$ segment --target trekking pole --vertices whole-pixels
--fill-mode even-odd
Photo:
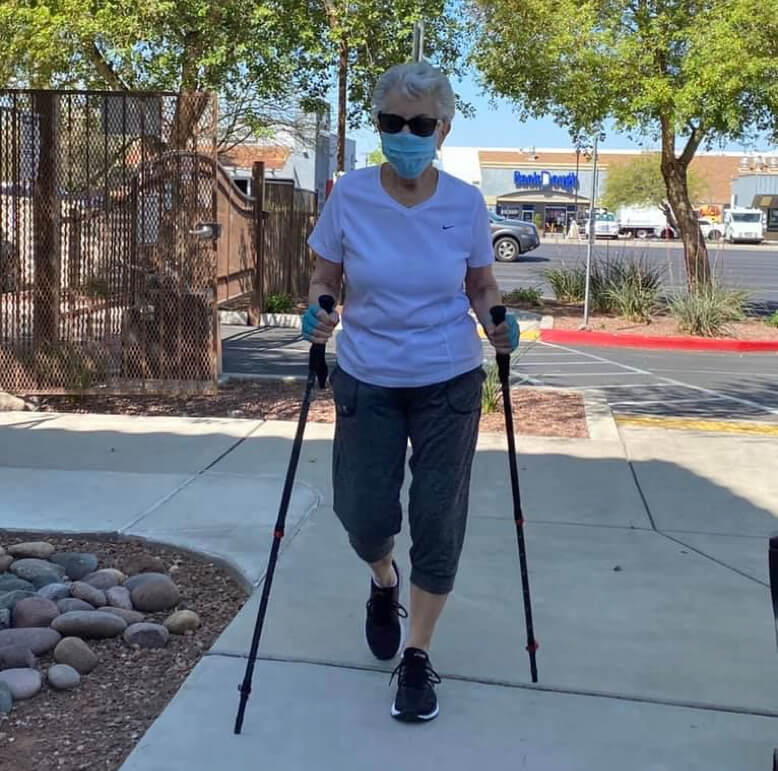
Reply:
[[[510,354],[496,353],[496,360],[501,383],[509,453],[509,463],[517,538],[521,573],[527,641],[526,649],[529,653],[531,677],[533,684],[538,680],[536,660],[536,652],[539,646],[534,636],[531,602],[524,533],[524,519],[521,505],[510,389]],[[499,305],[490,309],[493,324],[497,326],[506,320],[506,307]]]
[[[297,428],[284,486],[277,520],[274,528],[273,539],[255,627],[243,682],[238,687],[240,694],[240,701],[234,729],[234,734],[240,734],[243,722],[246,705],[250,694],[254,667],[268,604],[276,564],[281,541],[283,537],[287,512],[291,496],[294,478],[301,450],[304,431],[314,386],[317,376],[321,388],[325,387],[328,371],[325,356],[325,344],[312,344],[309,356],[309,370]],[[334,299],[326,294],[319,297],[319,306],[328,313],[332,313],[334,306]]]

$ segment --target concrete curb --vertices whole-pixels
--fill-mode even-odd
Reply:
[[[604,393],[600,391],[586,391],[581,393],[583,399],[587,426],[590,440],[619,441],[620,436],[616,422]]]
[[[619,335],[608,333],[582,330],[541,329],[539,339],[543,342],[573,345],[583,345],[602,347],[646,348],[672,350],[752,353],[761,352],[778,352],[778,341],[755,341],[733,340],[717,338],[681,337],[670,337],[631,335]]]
[[[258,326],[265,327],[269,326],[282,328],[301,329],[301,316],[294,314],[261,314],[259,318],[259,322]],[[220,310],[219,315],[220,323],[227,325],[239,325],[248,326],[248,311],[234,311]]]

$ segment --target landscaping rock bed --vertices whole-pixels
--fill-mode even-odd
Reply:
[[[0,768],[24,771],[116,769],[167,703],[186,676],[245,601],[245,592],[225,570],[162,546],[132,541],[115,542],[0,532],[0,556],[11,556],[0,576],[0,716]]]

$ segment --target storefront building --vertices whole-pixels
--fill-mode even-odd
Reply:
[[[488,206],[504,216],[534,222],[542,232],[557,232],[565,230],[576,213],[582,215],[588,210],[592,192],[593,164],[591,156],[568,149],[538,148],[510,150],[443,146],[440,167],[456,176],[480,187]],[[689,168],[701,182],[700,199],[693,202],[704,216],[720,221],[723,209],[731,204],[733,182],[738,178],[744,161],[741,153],[711,153],[699,152],[693,160]],[[641,156],[641,151],[627,150],[609,150],[598,154],[594,201],[597,206],[606,188],[609,170],[627,164]],[[765,191],[778,195],[777,185],[775,190]],[[773,179],[778,186],[778,172]]]
[[[756,208],[763,210],[763,221],[765,228],[765,240],[778,241],[778,155],[771,158],[765,163],[754,169],[742,169],[739,177],[732,182],[732,206]]]

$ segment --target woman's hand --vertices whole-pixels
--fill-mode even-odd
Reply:
[[[507,312],[505,321],[495,327],[491,322],[485,326],[485,331],[491,343],[498,353],[505,354],[509,354],[518,348],[520,332],[518,322],[514,314]]]
[[[302,318],[302,332],[304,339],[316,344],[326,344],[333,332],[339,322],[339,314],[334,311],[329,314],[317,305],[311,304]]]

